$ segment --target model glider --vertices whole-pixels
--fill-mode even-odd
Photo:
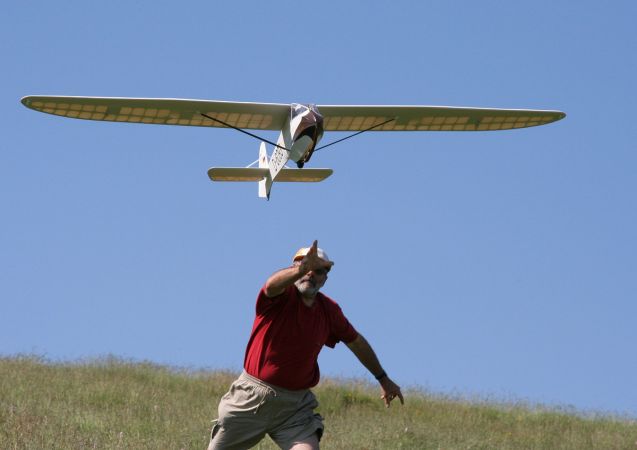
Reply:
[[[482,131],[515,129],[543,125],[565,118],[565,112],[549,110],[493,109],[436,106],[367,106],[257,103],[175,99],[118,98],[54,96],[25,96],[21,101],[26,107],[42,112],[72,118],[102,121],[231,128],[261,140],[259,159],[247,167],[212,167],[207,172],[212,181],[255,181],[259,183],[259,197],[269,198],[273,181],[302,182],[315,182],[323,180],[333,174],[331,169],[302,169],[314,152],[367,131]],[[321,147],[316,147],[325,131],[355,132],[343,138]],[[246,130],[281,130],[276,144]],[[272,155],[268,157],[265,143],[273,146]],[[289,168],[285,165],[290,158],[298,168]],[[251,167],[258,162],[258,167]]]

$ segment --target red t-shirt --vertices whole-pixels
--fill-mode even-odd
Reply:
[[[317,359],[324,344],[332,348],[340,341],[347,343],[352,342],[359,335],[343,314],[341,309],[336,302],[319,292],[312,307],[308,307],[304,304],[296,287],[292,285],[283,293],[277,297],[267,298],[262,287],[257,298],[256,307],[256,316],[245,356],[244,367],[247,373],[270,384],[290,390],[306,389],[314,386],[319,382],[320,374]]]

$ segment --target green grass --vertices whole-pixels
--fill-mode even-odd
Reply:
[[[84,362],[54,363],[35,357],[0,357],[0,449],[206,449],[210,422],[215,417],[218,401],[237,374],[227,372],[188,371],[112,358]],[[318,411],[325,417],[326,430],[322,443],[323,449],[637,449],[637,421],[609,416],[587,416],[544,408],[521,405],[493,404],[446,398],[421,392],[408,392],[405,406],[395,405],[386,410],[380,401],[378,388],[356,381],[325,380],[314,390],[321,405]],[[274,445],[267,437],[257,448],[274,450]]]

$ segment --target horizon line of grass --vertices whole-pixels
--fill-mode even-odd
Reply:
[[[446,401],[474,405],[499,406],[503,408],[520,407],[530,410],[563,414],[592,419],[601,418],[609,418],[637,423],[637,415],[633,415],[628,412],[598,410],[591,408],[578,408],[572,405],[548,404],[528,399],[516,398],[505,399],[491,394],[474,394],[458,392],[448,393],[435,392],[420,385],[409,385],[401,390],[411,395],[419,395]],[[235,377],[239,375],[240,371],[209,366],[184,366],[157,362],[147,359],[141,359],[130,357],[124,357],[109,353],[104,355],[80,357],[72,359],[58,358],[51,358],[45,355],[37,353],[18,353],[10,355],[0,353],[0,363],[4,360],[22,360],[47,365],[57,365],[65,367],[90,366],[119,365],[142,366],[190,376],[204,376],[212,374],[225,374]],[[333,383],[345,386],[351,385],[364,386],[370,389],[377,389],[378,385],[370,380],[360,377],[322,375],[319,385]]]
[[[238,374],[232,371],[184,368],[109,356],[56,363],[39,355],[22,355],[0,356],[0,449],[124,448],[137,449],[193,449],[206,447],[211,420],[215,418],[218,401]],[[495,403],[483,398],[479,401],[430,393],[423,390],[409,390],[404,406],[394,404],[387,410],[380,401],[378,387],[365,380],[328,378],[313,389],[320,403],[317,411],[325,417],[326,432],[321,444],[321,449],[468,449],[619,449],[636,448],[637,420],[606,415],[584,416],[549,407],[516,403]],[[266,438],[256,449],[275,449],[273,442]]]

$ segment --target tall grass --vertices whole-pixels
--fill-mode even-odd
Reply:
[[[113,358],[71,363],[52,363],[36,357],[0,357],[0,449],[204,449],[207,445],[211,419],[215,418],[218,401],[237,374],[223,372],[189,371]],[[404,407],[394,404],[387,410],[383,406],[377,389],[362,382],[325,380],[314,390],[321,404],[319,411],[325,418],[326,431],[321,444],[323,449],[637,449],[637,421],[609,416],[590,417],[521,405],[507,405],[449,399],[420,392],[409,392]],[[256,448],[275,449],[275,445],[267,438]]]

